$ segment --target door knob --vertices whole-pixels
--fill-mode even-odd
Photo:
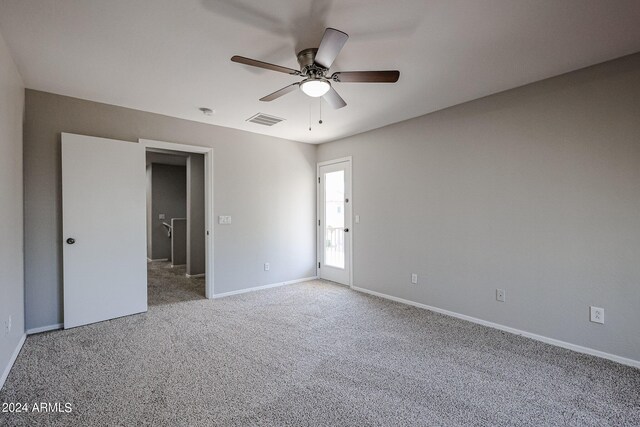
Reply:
[[[66,241],[67,244],[73,244],[75,243],[75,239],[71,238],[68,238]]]
[[[349,232],[349,228],[345,228],[344,231],[345,232]]]

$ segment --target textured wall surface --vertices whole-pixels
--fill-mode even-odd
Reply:
[[[318,161],[353,155],[353,210],[362,220],[354,226],[354,281],[357,286],[640,361],[640,163],[640,53],[334,142],[319,146]],[[605,325],[589,322],[589,305],[605,308]],[[496,288],[506,289],[506,303],[496,302]],[[419,285],[410,285],[411,273],[419,274]]]
[[[23,257],[23,129],[24,91],[22,80],[1,36],[0,37],[0,382],[11,357],[24,334],[24,290]],[[5,335],[5,325],[10,315],[12,324],[10,333]]]
[[[174,266],[186,266],[187,260],[187,219],[177,219],[175,218],[171,220],[172,229],[171,246],[171,264]]]
[[[315,174],[316,150],[315,146],[170,117],[31,90],[27,90],[25,113],[25,252],[26,320],[29,329],[62,322],[61,203],[60,162],[60,133],[65,132],[137,142],[139,138],[214,147],[214,219],[219,215],[233,215],[232,225],[219,225],[214,220],[215,294],[307,277],[315,275]],[[272,263],[269,273],[263,270],[264,261]]]
[[[186,218],[187,210],[187,178],[186,167],[181,166],[158,164],[152,164],[152,168],[151,172],[152,178],[151,223],[152,255],[148,258],[155,259],[171,259],[171,239],[168,234],[167,229],[161,224],[166,223],[170,225],[172,218]],[[159,219],[159,214],[165,214],[165,220]]]
[[[205,235],[206,231],[205,210],[205,168],[204,155],[200,154],[192,154],[188,157],[187,164],[187,213],[188,217],[187,226],[187,260],[186,273],[190,275],[199,275],[205,273]]]

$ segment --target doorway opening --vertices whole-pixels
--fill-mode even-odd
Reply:
[[[147,257],[146,226],[147,220],[146,197],[146,151],[186,153],[195,153],[203,156],[198,164],[203,171],[198,191],[204,192],[204,202],[200,197],[200,220],[205,227],[191,227],[196,237],[204,238],[204,290],[206,298],[214,297],[213,240],[211,235],[213,204],[213,148],[144,140],[138,143],[66,133],[61,134],[62,197],[62,230],[64,238],[63,254],[64,328],[70,328],[144,312],[148,309]],[[187,162],[187,167],[196,163]]]
[[[205,294],[205,236],[204,213],[204,154],[177,152],[168,150],[156,151],[146,150],[147,206],[147,249],[148,305],[155,305],[204,298]]]
[[[194,146],[142,139],[138,141],[145,147],[147,182],[147,249],[149,305],[162,304],[171,302],[213,297],[213,242],[211,234],[212,198],[212,162],[213,149],[206,147]]]

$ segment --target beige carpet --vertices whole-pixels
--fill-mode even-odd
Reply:
[[[640,426],[640,370],[627,367],[427,311],[353,292],[345,287],[314,281],[214,300],[204,300],[204,280],[187,280],[165,265],[153,264],[148,272],[151,281],[148,313],[63,331],[45,333],[29,337],[0,395],[0,402],[57,402],[71,404],[72,413],[42,413],[12,414],[0,413],[0,425],[123,426],[145,425],[190,426],[278,425],[303,426],[369,425],[510,426],[515,425]]]

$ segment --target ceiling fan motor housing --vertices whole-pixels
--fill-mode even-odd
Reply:
[[[327,70],[315,63],[315,59],[318,48],[310,48],[300,51],[297,55],[297,59],[300,66],[302,76],[307,76],[313,78],[322,78]]]
[[[297,54],[297,60],[300,65],[301,69],[309,66],[314,65],[315,59],[316,54],[318,50],[317,48],[308,48],[301,51]]]

